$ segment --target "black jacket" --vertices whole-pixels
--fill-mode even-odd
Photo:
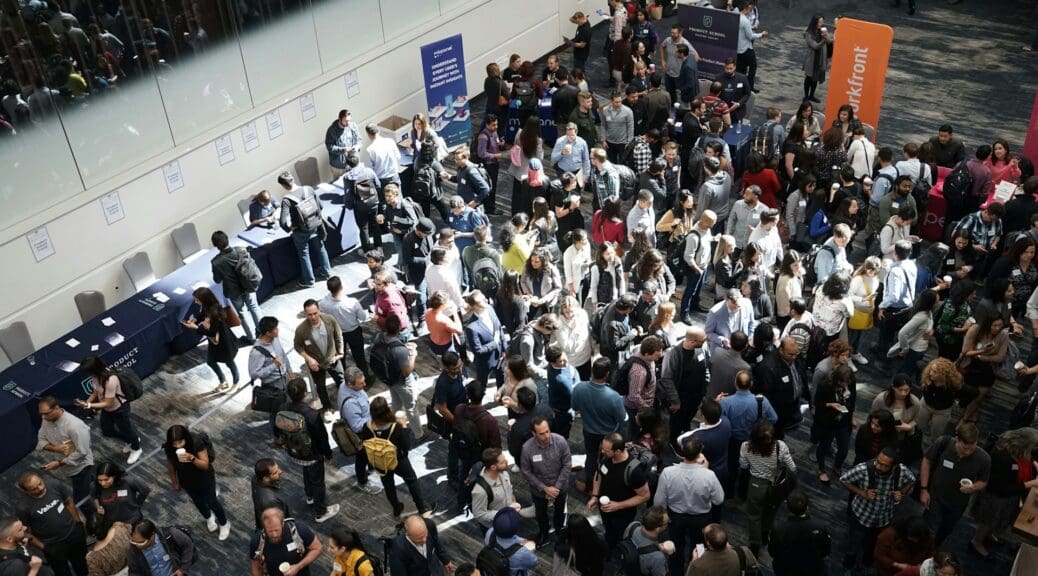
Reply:
[[[175,526],[164,528],[157,528],[155,538],[163,544],[169,556],[174,571],[179,570],[185,574],[192,574],[191,568],[197,559],[197,551],[191,536]],[[132,545],[129,550],[128,559],[129,576],[152,576],[152,571],[141,549]]]
[[[663,405],[670,406],[680,401],[682,407],[696,407],[705,395],[711,380],[710,367],[710,350],[705,344],[696,351],[689,366],[685,365],[687,355],[680,342],[666,350],[662,360],[661,376],[657,381],[657,397]]]
[[[400,263],[405,269],[408,283],[415,286],[421,284],[425,277],[426,266],[428,257],[433,247],[433,240],[431,234],[420,239],[413,229],[403,237],[403,245]]]
[[[289,506],[282,494],[278,484],[262,485],[254,476],[251,481],[251,489],[256,529],[262,529],[261,519],[263,511],[268,508],[275,507],[279,508],[283,511],[286,518],[291,518],[292,516]]]
[[[778,416],[776,430],[780,431],[796,424],[802,419],[799,407],[800,401],[810,402],[810,398],[805,371],[801,360],[797,359],[794,363],[794,368],[799,372],[800,390],[794,390],[794,379],[790,367],[780,356],[779,350],[775,349],[762,362],[753,367],[753,391],[764,395],[772,405]]]
[[[229,248],[218,253],[211,261],[212,273],[214,281],[221,284],[224,296],[230,299],[238,298],[246,292],[242,285],[240,277],[236,270],[239,263],[244,260],[251,260],[251,256],[245,248],[239,247]]]
[[[798,576],[808,574],[826,574],[826,558],[830,555],[831,537],[824,523],[809,516],[804,518],[789,516],[787,520],[778,524],[772,534],[768,548],[769,553],[773,559],[773,569],[776,576]]]
[[[567,84],[556,91],[552,96],[552,107],[554,119],[559,129],[560,135],[564,134],[565,126],[573,110],[577,108],[579,89],[575,86]],[[592,143],[588,143],[590,147]]]
[[[395,207],[385,203],[383,212],[385,221],[391,232],[396,236],[403,236],[415,228],[420,218],[424,215],[419,207],[412,199],[401,197],[399,206]],[[396,230],[400,230],[399,234]]]
[[[422,555],[407,538],[403,531],[397,535],[392,542],[389,558],[390,573],[411,576],[445,576],[446,571],[444,565],[451,561],[438,537],[436,525],[431,520],[425,520],[428,533],[426,544],[426,557]]]
[[[630,319],[630,315],[626,318],[616,310],[616,303],[611,303],[603,314],[601,325],[602,335],[601,333],[600,347],[603,353],[608,352],[617,352],[625,350],[637,339],[637,333],[632,330],[633,319]],[[632,320],[625,325],[624,319]]]

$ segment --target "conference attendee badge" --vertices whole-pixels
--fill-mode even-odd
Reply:
[[[677,173],[679,169],[679,166],[674,166],[671,168],[673,172]]]
[[[1019,465],[1016,463],[1015,463],[1011,465],[1011,470],[1014,471],[1018,471],[1019,469]]]
[[[703,352],[699,352],[696,356],[696,360],[699,362],[703,362],[704,360],[704,356]]]
[[[289,542],[286,546],[286,551],[293,551],[297,549],[297,544],[293,541],[294,542]]]
[[[163,557],[163,561],[168,561],[170,560],[170,556],[167,554],[166,553]]]
[[[951,258],[946,260],[946,265],[953,266],[954,266],[955,262],[955,258]]]
[[[1021,270],[1019,269],[1014,269],[1011,274],[1012,276],[1016,277],[1021,275]]]
[[[947,459],[943,460],[943,466],[946,468],[950,469],[954,469],[954,463],[951,461]]]
[[[466,183],[466,179],[462,178],[459,182],[461,185],[465,185]]]
[[[608,467],[604,464],[603,463],[600,467],[600,470],[602,474],[608,474]]]
[[[128,496],[128,490],[123,489],[125,490],[118,490],[117,493],[117,497],[123,498]]]
[[[807,205],[807,201],[805,200],[801,200],[798,202],[798,206],[801,208],[805,208]]]
[[[899,203],[895,202],[893,202],[891,206],[892,209],[895,210],[899,209],[900,205]]]
[[[735,87],[740,89],[743,88],[743,83],[738,83]]]
[[[760,355],[756,358],[756,362],[762,362],[764,356]]]
[[[58,513],[59,514],[63,513],[65,509],[65,507],[64,503],[59,503],[59,505],[57,509]]]
[[[308,346],[312,345],[312,341],[308,339],[309,340],[305,340],[304,343],[307,347]]]
[[[538,454],[532,456],[532,461],[536,463],[538,462],[542,462],[543,458],[542,455]]]
[[[787,383],[789,383],[790,380],[788,375],[782,377],[782,382]]]

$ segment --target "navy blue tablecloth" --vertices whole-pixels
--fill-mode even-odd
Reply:
[[[745,169],[751,147],[751,143],[753,130],[752,126],[733,126],[722,136],[728,145],[733,164],[734,174],[735,178],[739,178]]]

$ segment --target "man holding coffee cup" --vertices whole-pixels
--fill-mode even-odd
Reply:
[[[990,475],[991,459],[988,453],[977,445],[979,432],[975,424],[967,422],[958,426],[954,436],[944,436],[930,448],[921,464],[920,475],[920,501],[927,510],[926,518],[935,532],[935,543],[938,547],[952,532],[968,505],[972,494],[985,490]]]

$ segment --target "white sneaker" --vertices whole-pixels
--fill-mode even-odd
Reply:
[[[143,450],[139,448],[135,450],[131,450],[128,457],[127,462],[128,465],[131,465],[138,461],[142,454],[143,454]]]
[[[209,532],[215,532],[219,527],[216,520],[215,515],[211,513],[207,520],[207,528]]]
[[[852,360],[857,363],[863,365],[868,365],[868,359],[860,353],[856,353],[852,356]]]
[[[383,492],[383,488],[381,485],[370,482],[365,484],[358,484],[358,488],[363,492],[367,494],[374,495],[379,494]]]
[[[849,362],[848,361],[848,365],[854,374],[855,373],[859,370],[858,369],[856,365],[854,361],[853,360]]]
[[[337,515],[340,509],[340,504],[334,504],[327,507],[326,512],[322,515],[316,518],[315,521],[318,523],[323,523]]]
[[[221,541],[225,541],[229,537],[230,531],[230,525],[228,520],[228,522],[219,527],[219,534],[218,539]]]
[[[309,497],[306,497],[306,501],[307,505],[311,505],[314,503],[314,499]]]

